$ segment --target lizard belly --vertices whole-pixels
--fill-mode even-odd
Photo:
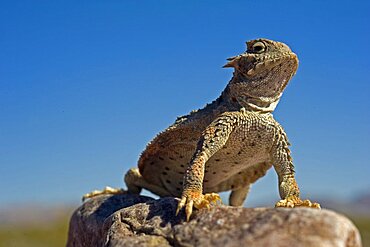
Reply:
[[[270,161],[269,151],[271,147],[266,143],[271,143],[271,138],[273,137],[273,133],[269,131],[264,131],[260,129],[251,129],[247,130],[244,125],[240,128],[236,129],[230,136],[224,147],[211,157],[206,164],[205,170],[204,187],[206,191],[209,188],[213,188],[235,176],[237,174],[242,174],[250,168],[255,165]],[[240,187],[239,183],[232,186]],[[231,183],[229,188],[231,190]]]

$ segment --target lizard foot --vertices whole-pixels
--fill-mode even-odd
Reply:
[[[289,196],[286,198],[281,200],[275,204],[275,207],[285,207],[289,208],[300,207],[307,207],[320,209],[321,208],[319,203],[312,203],[312,202],[308,200],[304,200],[302,201],[299,197],[295,196]]]
[[[120,188],[113,188],[108,186],[101,190],[95,190],[91,192],[84,195],[83,195],[82,199],[83,203],[86,199],[92,198],[99,195],[108,194],[123,194],[127,193],[127,191]]]
[[[216,193],[210,193],[204,194],[196,192],[197,193],[188,193],[182,196],[182,197],[179,203],[176,211],[176,215],[178,215],[179,211],[185,206],[186,219],[188,222],[193,211],[193,206],[198,209],[206,208],[209,209],[211,204],[216,204],[219,202],[223,203],[222,202],[220,196]]]

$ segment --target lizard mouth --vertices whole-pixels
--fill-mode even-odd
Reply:
[[[233,57],[227,59],[229,62],[223,66],[224,68],[231,67],[238,71],[247,77],[253,77],[264,72],[264,71],[268,71],[275,67],[287,62],[292,64],[298,64],[298,59],[295,53],[288,51],[287,52],[271,54],[264,54],[244,53],[240,55]],[[293,68],[294,72],[297,68]]]
[[[253,76],[262,72],[266,70],[270,70],[274,67],[278,66],[287,61],[296,60],[298,61],[297,57],[294,53],[290,52],[287,52],[282,54],[276,55],[270,55],[262,57],[262,59],[257,59],[257,61],[252,68],[248,70],[246,74],[249,76]]]

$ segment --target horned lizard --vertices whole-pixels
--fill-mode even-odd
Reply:
[[[101,194],[132,193],[140,193],[142,187],[162,197],[169,196],[180,197],[177,212],[185,207],[186,219],[190,218],[193,208],[208,208],[220,199],[216,192],[231,190],[229,204],[233,206],[241,206],[246,198],[250,185],[265,174],[267,170],[273,166],[278,176],[279,185],[280,201],[276,203],[276,207],[291,207],[304,206],[316,208],[320,208],[320,204],[300,199],[287,136],[280,124],[274,119],[272,113],[279,101],[286,86],[298,68],[298,58],[286,44],[266,39],[255,39],[247,42],[247,51],[229,59],[225,66],[234,68],[233,76],[219,98],[204,107],[189,114],[178,118],[175,123],[159,134],[150,142],[140,156],[137,168],[130,169],[125,176],[126,190],[107,187],[101,191],[94,191],[85,195],[84,199]]]

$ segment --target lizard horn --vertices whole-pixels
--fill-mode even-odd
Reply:
[[[235,56],[233,57],[228,58],[226,59],[230,62],[228,62],[222,67],[225,68],[234,67],[234,69],[237,64],[238,59],[239,61],[239,56]]]

